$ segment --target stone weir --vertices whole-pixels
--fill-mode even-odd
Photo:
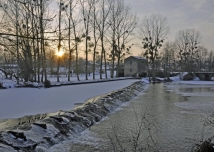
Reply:
[[[0,152],[34,152],[44,152],[54,145],[66,140],[72,139],[72,136],[76,135],[81,132],[88,128],[94,124],[99,121],[113,111],[123,103],[129,101],[139,94],[143,89],[143,83],[139,81],[140,82],[136,82],[129,86],[120,90],[116,91],[110,93],[93,100],[89,100],[82,105],[77,107],[70,111],[60,111],[56,113],[39,115],[35,116],[28,116],[27,119],[24,119],[25,121],[20,122],[16,125],[12,125],[0,131]]]

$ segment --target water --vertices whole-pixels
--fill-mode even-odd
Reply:
[[[111,151],[125,151],[130,152],[135,150],[140,151],[147,151],[176,152],[178,151],[187,152],[191,151],[195,144],[202,140],[210,137],[213,135],[214,129],[211,124],[207,125],[205,123],[214,108],[213,91],[214,91],[212,87],[196,86],[192,86],[155,84],[151,84],[148,89],[136,98],[116,111],[100,122],[82,133],[67,144],[67,145],[71,146],[70,152],[75,152],[79,151],[83,152],[87,152],[91,151],[96,152],[100,151],[104,152]],[[57,147],[63,147],[62,145]]]

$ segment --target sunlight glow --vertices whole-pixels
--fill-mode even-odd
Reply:
[[[55,55],[59,56],[57,57],[62,57],[64,53],[61,49],[60,51],[56,51]]]

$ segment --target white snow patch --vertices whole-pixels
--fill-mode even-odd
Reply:
[[[147,84],[149,84],[150,83],[148,78],[142,78],[141,81]]]
[[[0,105],[0,119],[15,118],[23,117],[23,116],[27,115],[44,114],[42,113],[55,112],[61,110],[71,110],[75,107],[75,103],[84,103],[87,99],[104,94],[126,87],[130,85],[135,82],[139,80],[134,80],[128,79],[130,80],[124,80],[107,82],[86,84],[74,85],[59,87],[55,87],[47,89],[43,88],[39,89],[31,88],[7,89],[0,90],[0,98],[1,96]]]

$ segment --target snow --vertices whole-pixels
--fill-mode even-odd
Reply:
[[[108,93],[112,91],[120,89],[132,84],[134,82],[139,80],[130,79],[128,80],[112,81],[108,82],[98,83],[85,84],[65,86],[61,87],[55,87],[47,89],[43,88],[38,89],[34,88],[22,88],[6,89],[0,90],[0,98],[1,96],[0,105],[0,119],[13,118],[18,118],[26,115],[30,115],[41,114],[49,112],[55,112],[61,110],[72,110],[75,106],[76,103],[83,103],[90,98]]]
[[[149,84],[150,83],[148,78],[142,78],[141,81],[147,84]]]
[[[180,80],[180,76],[176,76],[174,77],[170,77],[171,81],[172,80],[174,81],[171,83],[178,84],[182,84],[197,85],[214,85],[214,81],[201,81],[197,76],[194,80],[190,81],[186,81]]]

